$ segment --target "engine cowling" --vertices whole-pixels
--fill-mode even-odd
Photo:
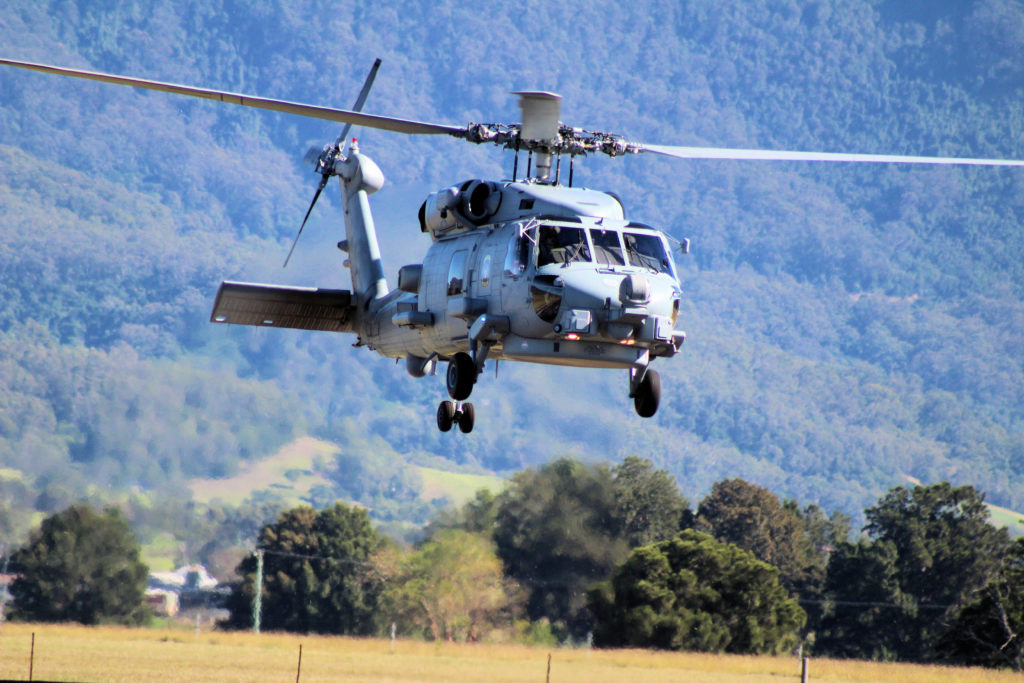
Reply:
[[[444,190],[430,194],[421,206],[419,212],[420,227],[422,232],[429,232],[434,235],[443,234],[458,226],[459,222],[455,213],[458,203],[459,191],[457,187],[451,187]]]
[[[421,231],[431,233],[435,238],[456,232],[471,230],[488,222],[497,212],[501,205],[502,189],[498,183],[474,179],[429,195],[419,209],[419,219]]]
[[[462,184],[460,195],[460,207],[464,216],[476,225],[482,225],[495,215],[500,206],[502,197],[501,189],[496,183],[478,180],[471,180]]]
[[[417,294],[419,290],[423,268],[423,264],[415,264],[413,265],[407,265],[400,268],[398,278],[398,286],[399,290],[409,293]]]

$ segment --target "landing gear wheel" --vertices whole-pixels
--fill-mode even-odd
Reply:
[[[438,407],[437,414],[437,425],[440,431],[445,432],[450,431],[455,420],[455,405],[450,401],[441,401]]]
[[[470,396],[477,375],[476,366],[472,359],[467,353],[459,352],[450,359],[446,377],[447,390],[451,398],[457,401],[462,401]]]
[[[655,415],[660,404],[661,386],[660,377],[656,371],[648,369],[634,396],[634,406],[637,413],[640,417],[648,418]]]
[[[466,403],[462,405],[460,417],[458,417],[458,424],[459,428],[463,433],[468,434],[472,431],[475,421],[475,410],[472,403]]]

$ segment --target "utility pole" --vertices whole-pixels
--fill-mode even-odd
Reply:
[[[253,627],[254,633],[259,634],[260,630],[262,594],[263,574],[264,553],[263,549],[257,549],[257,571],[255,585],[255,592],[253,602]]]
[[[3,573],[5,582],[0,591],[0,628],[3,625],[5,617],[5,607],[9,599],[8,584],[6,583],[8,570],[9,556],[6,544],[0,548],[0,552],[4,558],[4,562]]]

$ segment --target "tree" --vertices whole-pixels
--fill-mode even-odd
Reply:
[[[872,542],[863,539],[856,543],[842,543],[833,551],[828,564],[824,593],[829,599],[828,608],[823,617],[814,642],[815,651],[839,657],[885,660],[894,659],[893,643],[899,641],[899,624],[905,620],[907,612],[914,610],[912,597],[902,595],[896,569],[897,551],[895,545],[888,541]]]
[[[713,535],[718,540],[736,545],[751,552],[756,558],[780,568],[780,582],[790,591],[804,598],[816,596],[824,575],[824,551],[815,548],[807,534],[799,511],[795,506],[785,507],[771,491],[738,478],[716,482],[707,497],[701,501],[697,514],[696,527]]]
[[[15,552],[12,558],[11,571],[18,575],[11,586],[14,599],[13,619],[50,622],[73,621],[89,625],[104,623],[140,624],[148,617],[142,601],[149,569],[139,560],[139,546],[133,533],[117,509],[108,507],[100,514],[87,505],[74,505],[45,519],[38,530],[32,533],[27,544]]]
[[[613,481],[608,469],[562,457],[536,470],[524,470],[514,476],[507,490],[500,495],[494,536],[499,556],[505,564],[507,574],[528,590],[527,611],[532,621],[547,617],[564,636],[583,637],[592,625],[586,609],[585,589],[592,583],[606,578],[628,553],[628,546],[618,517]]]
[[[1007,532],[990,526],[982,495],[970,486],[954,487],[944,482],[932,486],[895,487],[866,512],[868,533],[877,547],[873,549],[846,547],[830,561],[827,597],[834,605],[823,622],[821,646],[828,653],[843,656],[863,656],[919,661],[940,658],[937,648],[940,636],[948,630],[963,607],[978,600],[983,589],[997,577],[1009,547]],[[862,646],[844,634],[861,632],[870,634]],[[881,608],[845,610],[845,605],[862,608],[865,601]]]
[[[910,659],[924,659],[933,657],[932,647],[958,611],[977,597],[978,592],[996,576],[1009,546],[1007,531],[991,526],[983,495],[970,486],[953,487],[947,481],[929,486],[915,486],[911,491],[901,487],[894,488],[874,506],[866,511],[868,533],[875,539],[891,541],[897,549],[897,575],[902,592],[913,597],[918,607],[929,606],[930,614],[922,614],[909,625],[898,650],[901,656]]]
[[[511,599],[504,579],[502,566],[494,551],[492,542],[480,535],[460,530],[442,530],[416,550],[399,560],[397,570],[389,579],[389,586],[382,598],[385,609],[408,632],[426,633],[435,640],[475,641],[503,620],[511,620]]]
[[[437,531],[447,529],[459,529],[473,533],[479,533],[492,537],[497,517],[498,503],[497,496],[486,488],[478,489],[473,498],[465,503],[459,508],[448,508],[438,511],[425,528],[427,537],[433,536]]]
[[[804,526],[805,533],[812,545],[819,553],[819,558],[823,564],[827,562],[828,553],[840,544],[849,541],[851,518],[835,509],[827,518],[819,506],[812,504],[807,505],[803,510],[799,510],[795,501],[788,500],[783,504],[784,508],[799,516]]]
[[[978,600],[963,609],[953,624],[941,638],[937,649],[943,659],[963,664],[1011,668],[1018,672],[1024,670],[1024,539],[1018,538],[1013,544],[1005,559],[998,577],[984,588]]]
[[[621,520],[630,547],[636,547],[668,539],[678,533],[683,516],[688,512],[688,502],[680,493],[674,477],[664,470],[655,470],[650,460],[628,455],[623,462],[612,469],[617,514]]]
[[[366,510],[337,503],[332,507],[317,512],[311,507],[302,506],[281,513],[277,521],[261,528],[258,547],[264,552],[262,599],[262,625],[269,629],[306,632],[366,635],[374,631],[373,617],[380,588],[373,575],[370,557],[383,545],[383,540],[372,527]],[[237,628],[251,628],[257,557],[251,556],[242,561],[238,571],[245,578],[229,598],[230,615],[227,625]]]
[[[779,583],[778,570],[734,545],[717,541],[710,535],[686,529],[672,539],[634,550],[624,564],[615,571],[611,581],[591,590],[589,595],[590,607],[596,618],[595,641],[599,646],[652,647],[661,649],[740,653],[782,653],[796,645],[805,619],[804,612]]]

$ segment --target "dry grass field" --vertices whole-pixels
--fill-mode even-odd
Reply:
[[[602,651],[547,649],[508,645],[432,643],[398,640],[393,651],[388,640],[293,635],[208,632],[173,630],[14,624],[6,623],[0,630],[0,679],[28,680],[31,633],[35,633],[34,679],[57,681],[165,682],[186,681],[295,681],[300,643],[303,649],[300,681],[312,683],[317,681],[430,682],[453,681],[545,681],[548,653],[552,655],[550,680],[556,683],[706,681],[718,683],[799,680],[800,666],[796,658],[748,657],[666,653],[634,650]],[[875,663],[810,660],[810,681],[856,682],[1019,681],[1020,677],[1009,672]]]

